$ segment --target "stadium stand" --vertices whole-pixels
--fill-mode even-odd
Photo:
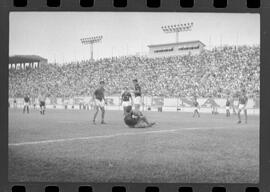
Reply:
[[[48,62],[48,60],[37,55],[14,55],[9,57],[9,69],[13,68],[14,69],[18,69],[33,68],[37,68],[41,66],[42,65],[46,65]]]
[[[51,64],[43,65],[39,68],[17,69],[9,69],[9,97],[21,97],[27,93],[36,98],[40,90],[46,91],[49,97],[58,97],[71,98],[77,96],[91,96],[94,89],[100,80],[106,80],[106,89],[107,95],[120,93],[124,86],[129,86],[132,79],[137,77],[143,90],[144,95],[168,97],[183,97],[195,95],[199,97],[213,97],[217,98],[226,97],[228,93],[238,91],[244,87],[247,91],[249,97],[255,97],[259,96],[260,88],[260,50],[259,46],[225,46],[209,50],[205,50],[197,55],[189,55],[158,58],[151,58],[139,56],[133,56],[113,58],[106,58],[94,61],[82,61],[61,66]]]

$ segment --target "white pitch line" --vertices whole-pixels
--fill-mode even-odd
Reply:
[[[111,138],[115,137],[124,136],[138,135],[156,133],[167,133],[185,130],[198,130],[220,129],[228,129],[228,127],[192,127],[190,128],[186,127],[184,128],[175,129],[163,130],[148,131],[138,132],[131,132],[133,133],[128,132],[124,132],[115,134],[107,135],[92,136],[86,137],[67,138],[61,139],[55,139],[51,140],[35,141],[26,142],[16,143],[11,143],[7,145],[11,146],[18,146],[29,145],[44,144],[55,143],[73,141],[85,140],[98,139]],[[236,128],[239,129],[240,127]]]

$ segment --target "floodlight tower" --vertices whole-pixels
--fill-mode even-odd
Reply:
[[[93,44],[98,43],[100,43],[102,41],[103,37],[104,36],[92,36],[94,37],[89,37],[80,39],[82,44],[85,45],[90,45],[91,60],[93,60]]]
[[[163,31],[163,32],[168,33],[175,33],[176,35],[176,43],[180,42],[179,41],[179,32],[182,32],[191,31],[193,26],[193,22],[189,23],[185,23],[183,24],[171,25],[163,26],[161,27]]]

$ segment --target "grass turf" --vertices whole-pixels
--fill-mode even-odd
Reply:
[[[192,113],[161,112],[144,112],[150,121],[158,122],[154,127],[145,129],[131,129],[126,127],[123,122],[123,115],[121,111],[106,111],[106,125],[101,125],[98,120],[96,125],[91,124],[94,111],[80,111],[48,110],[44,116],[40,115],[38,111],[33,111],[29,114],[22,114],[21,110],[10,109],[9,114],[9,181],[14,182],[26,181],[47,182],[155,182],[190,183],[204,183],[208,182],[219,183],[258,183],[259,179],[259,116],[250,116],[248,124],[236,124],[237,120],[236,115],[226,119],[224,114],[216,115],[202,114],[200,118],[192,118]],[[38,143],[43,140],[46,143]]]

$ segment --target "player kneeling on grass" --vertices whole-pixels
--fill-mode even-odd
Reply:
[[[244,111],[245,119],[245,123],[247,123],[247,111],[246,107],[248,100],[248,98],[247,98],[245,90],[243,89],[240,95],[239,99],[238,114],[238,124],[242,123],[241,122],[241,113],[242,109]]]
[[[154,122],[150,123],[144,115],[140,111],[132,110],[132,107],[130,106],[129,105],[126,109],[126,114],[124,120],[125,124],[129,126],[131,128],[146,128],[151,127],[155,124]]]

